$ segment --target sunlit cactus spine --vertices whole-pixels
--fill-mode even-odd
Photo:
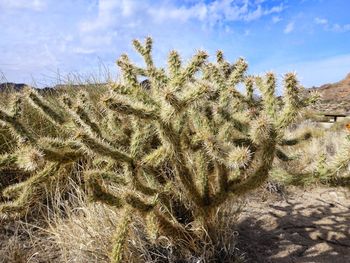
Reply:
[[[167,68],[157,68],[152,58],[152,40],[148,37],[144,45],[136,39],[133,44],[145,61],[146,67],[142,68],[131,62],[127,55],[122,55],[116,64],[121,68],[122,78],[119,83],[110,83],[109,92],[103,96],[99,102],[92,102],[89,96],[82,94],[76,99],[64,95],[59,101],[61,115],[56,112],[50,103],[33,91],[27,92],[26,98],[42,115],[53,123],[63,136],[40,138],[17,119],[15,106],[12,114],[0,109],[0,120],[11,129],[40,160],[32,165],[34,172],[31,178],[17,186],[10,186],[8,191],[11,202],[3,205],[1,211],[6,212],[24,207],[23,198],[31,198],[27,193],[41,189],[45,180],[52,179],[62,166],[82,159],[91,161],[80,162],[85,172],[84,177],[91,199],[127,211],[138,211],[145,222],[146,230],[154,238],[164,234],[170,239],[192,243],[192,247],[201,246],[201,241],[215,243],[218,239],[214,218],[218,208],[231,197],[242,195],[260,186],[267,178],[275,156],[280,157],[285,156],[280,147],[287,143],[283,138],[284,130],[295,118],[301,105],[298,92],[298,83],[294,74],[286,74],[284,102],[281,109],[275,96],[276,80],[273,74],[269,73],[264,77],[246,76],[247,64],[242,57],[232,64],[226,61],[221,51],[217,52],[216,62],[209,62],[207,53],[199,50],[185,65],[176,51],[170,51]],[[115,262],[120,262],[131,218],[126,215],[117,234],[111,259]],[[8,154],[0,157],[0,164],[11,165],[19,159]],[[254,98],[255,85],[263,93],[260,101]],[[246,92],[241,93],[237,88],[241,84],[245,85]],[[99,116],[92,108],[104,107]],[[118,192],[112,191],[111,185],[117,186]],[[21,160],[37,160],[33,157]],[[20,188],[24,193],[17,195]],[[114,122],[106,125],[106,120]]]

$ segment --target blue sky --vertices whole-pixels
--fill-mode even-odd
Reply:
[[[128,53],[134,61],[141,63],[140,57],[134,53],[131,43],[131,39],[152,36],[154,40],[154,57],[159,65],[164,65],[169,50],[174,49],[180,51],[184,59],[188,59],[197,49],[204,49],[214,56],[216,49],[222,49],[229,61],[234,61],[241,55],[248,60],[250,73],[257,74],[272,70],[280,75],[288,71],[296,71],[302,84],[308,87],[341,80],[350,70],[350,1],[346,0],[179,0],[70,0],[0,0],[0,71],[8,81],[21,82],[42,86],[54,84],[59,81],[60,76],[65,76],[70,73],[86,76],[92,74],[99,78],[107,67],[113,76],[117,74],[115,60],[123,53]]]

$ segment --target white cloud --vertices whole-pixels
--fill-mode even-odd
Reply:
[[[337,32],[346,32],[350,31],[350,24],[338,25],[340,24],[333,24],[328,28],[332,31]]]
[[[160,8],[155,6],[153,7],[148,7],[146,12],[156,21],[158,22],[162,22],[168,19],[172,19],[177,20],[184,22],[185,22],[191,19],[196,19],[200,21],[203,21],[207,16],[209,10],[208,9],[207,5],[203,4],[204,3],[200,3],[194,5],[190,7],[173,7],[165,6]]]
[[[0,0],[0,7],[4,9],[28,9],[36,11],[41,11],[45,9],[46,5],[46,4],[44,0]]]
[[[326,19],[316,17],[315,20],[314,20],[316,24],[324,25],[328,24],[328,20]]]
[[[138,9],[141,4],[137,4],[134,0],[117,0],[119,1],[111,0],[98,0],[98,7],[97,14],[96,18],[89,20],[83,21],[80,25],[80,30],[83,32],[89,32],[107,29],[108,28],[113,25],[119,20],[120,23],[121,17],[127,18],[134,14],[135,10]]]
[[[294,28],[295,24],[294,22],[289,22],[284,29],[283,33],[284,32],[286,34],[288,34],[292,32],[293,30],[294,32]]]
[[[316,17],[314,20],[315,24],[323,26],[324,30],[328,31],[339,32],[346,32],[350,31],[350,24],[345,24],[341,25],[336,23],[330,23],[327,19],[321,18]]]
[[[215,26],[219,26],[222,32],[229,34],[233,32],[231,25],[227,22],[240,21],[249,21],[256,20],[264,16],[278,13],[284,10],[284,6],[279,2],[276,6],[266,7],[264,1],[246,0],[217,0],[210,2],[187,0],[182,1],[182,4],[178,4],[174,1],[153,1],[147,0],[143,1],[133,0],[99,0],[90,11],[90,17],[84,18],[78,25],[81,48],[85,50],[99,50],[115,48],[117,43],[121,43],[136,37],[142,37],[150,34],[153,36],[161,36],[160,31],[165,30],[170,27],[174,32],[183,32],[184,28],[184,24],[186,24],[186,30],[190,31],[191,26],[195,26],[198,30],[203,31],[211,30]]]
[[[252,21],[271,14],[282,12],[285,8],[283,4],[276,5],[268,8],[264,8],[262,0],[218,0],[208,3],[201,1],[195,1],[189,0],[185,1],[188,5],[177,5],[169,1],[162,2],[154,1],[145,1],[141,2],[134,0],[122,0],[118,1],[112,0],[98,0],[98,12],[96,18],[85,21],[80,25],[80,29],[84,32],[102,30],[120,22],[121,18],[142,17],[147,17],[147,19],[160,23],[171,20],[176,20],[183,23],[192,20],[197,20],[212,26],[218,23],[222,24],[226,22],[239,21]]]
[[[282,18],[278,16],[274,16],[273,18],[272,16],[272,22],[275,24],[283,20],[282,19]]]

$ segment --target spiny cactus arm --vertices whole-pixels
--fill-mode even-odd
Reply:
[[[77,151],[82,149],[83,145],[79,142],[74,139],[76,138],[64,138],[64,139],[53,137],[43,137],[39,139],[38,138],[37,143],[38,145],[44,147],[56,149],[59,151],[60,150],[68,149],[73,151]]]
[[[161,114],[162,116],[173,115],[169,112],[179,112],[183,107],[181,104],[180,100],[176,94],[171,90],[166,88],[163,92],[163,100],[168,104],[166,105],[161,105],[163,106]],[[169,105],[172,107],[167,107]],[[164,118],[162,119],[168,119],[166,118],[162,117]],[[168,108],[170,109],[167,109]]]
[[[11,114],[14,119],[17,119],[22,115],[23,111],[23,106],[22,108],[23,100],[21,94],[16,94],[14,98],[11,103]]]
[[[235,116],[231,116],[232,117],[229,117],[230,121],[223,120],[219,120],[222,124],[219,131],[217,135],[219,139],[228,142],[234,143],[235,145],[237,140],[242,140],[244,139],[249,140],[249,137],[245,134],[248,132],[248,128],[249,126],[247,122],[234,117]]]
[[[251,169],[254,169],[248,173],[246,173],[248,177],[242,181],[241,178],[231,180],[227,183],[231,186],[229,186],[229,191],[238,196],[242,195],[260,186],[268,177],[269,172],[272,166],[272,163],[274,158],[275,150],[273,142],[269,145],[264,145],[262,149],[259,150],[259,152],[255,153],[257,160],[258,160]]]
[[[280,143],[279,141],[279,145],[284,146],[293,146],[298,144],[302,142],[310,139],[311,137],[312,139],[312,133],[310,132],[306,132],[297,138],[289,139],[282,139]]]
[[[139,83],[137,79],[137,73],[135,71],[135,67],[130,61],[127,55],[123,54],[116,62],[117,64],[121,69],[123,73],[123,79],[126,85],[128,85],[131,89],[132,91],[136,92],[140,95],[142,94]]]
[[[275,94],[276,86],[276,79],[275,75],[271,72],[269,72],[265,74],[267,75],[266,76],[264,81],[262,78],[256,78],[256,82],[262,94],[262,101],[265,113],[272,118],[275,118],[276,114],[277,106]]]
[[[169,79],[166,74],[165,69],[161,68],[153,68],[148,70],[148,79],[146,83],[142,82],[141,83],[144,90],[146,88],[153,96],[153,102],[157,102],[157,98],[159,94],[159,91],[163,89],[163,88],[168,85]],[[147,84],[147,86],[144,86],[144,84]]]
[[[208,57],[208,55],[205,51],[199,50],[193,57],[185,69],[184,69],[182,78],[185,80],[192,78],[197,71],[201,69],[202,66],[206,61]]]
[[[155,101],[151,98],[147,92],[140,84],[137,79],[139,75],[144,75],[148,76],[149,75],[145,72],[139,72],[143,70],[138,68],[130,62],[128,57],[127,55],[123,55],[117,60],[117,64],[121,69],[123,74],[123,79],[125,86],[129,89],[124,91],[129,94],[132,94],[136,99],[146,104],[150,104],[152,105],[156,104],[156,101]]]
[[[166,146],[163,145],[152,151],[143,157],[140,163],[143,166],[151,166],[156,168],[160,166],[160,165],[164,163],[172,157],[168,156],[168,155],[170,152],[171,151],[167,149]]]
[[[232,67],[232,71],[228,79],[228,86],[230,87],[234,87],[240,82],[244,79],[244,74],[246,73],[248,66],[247,62],[242,58],[240,58],[230,67]]]
[[[197,113],[193,117],[195,130],[202,142],[203,151],[213,160],[215,160],[221,163],[227,163],[227,158],[229,154],[235,147],[235,146],[222,140],[218,140],[218,136],[214,134],[213,128],[212,128],[209,120],[203,115]]]
[[[116,95],[103,100],[107,108],[114,111],[121,113],[121,114],[132,115],[136,116],[142,119],[155,120],[159,119],[158,114],[158,110],[154,107],[149,106],[137,101],[133,101],[128,98],[128,97],[121,95]]]
[[[209,170],[209,162],[208,162],[206,154],[199,150],[195,155],[196,175],[199,181],[200,188],[200,192],[203,202],[204,205],[208,205],[210,202],[210,191]]]
[[[113,246],[111,254],[111,263],[121,263],[126,260],[124,259],[123,258],[123,252],[125,245],[126,247],[127,239],[129,232],[130,225],[132,222],[132,217],[134,212],[133,209],[126,209],[126,210],[122,212],[121,220],[118,225],[116,229],[116,232],[113,239]]]
[[[101,137],[102,139],[102,133],[100,129],[96,123],[92,121],[89,115],[83,108],[78,105],[77,105],[74,110],[77,115],[78,116],[79,116],[80,123],[81,125],[89,130],[91,134],[96,134],[96,135]]]
[[[29,144],[30,145],[23,144],[15,153],[17,157],[16,164],[18,168],[24,171],[28,172],[32,172],[40,169],[44,167],[45,161],[43,152],[37,147],[35,147]]]
[[[136,76],[148,77],[149,74],[146,69],[142,68],[132,64],[129,59],[128,56],[123,54],[116,62],[119,67],[124,71],[131,72],[128,74],[133,74]],[[133,82],[128,82],[127,79],[124,79],[126,84],[129,86],[129,84],[132,84],[132,86],[137,87],[138,87],[133,80]],[[113,86],[117,87],[114,83]]]
[[[77,138],[79,140],[90,150],[100,155],[105,156],[111,157],[113,159],[117,161],[129,163],[133,163],[133,159],[128,155],[120,150],[117,149],[105,143],[97,138],[90,137],[88,134],[80,133]]]
[[[181,183],[188,194],[199,207],[202,203],[201,195],[194,182],[194,176],[192,172],[186,165],[186,161],[183,153],[181,147],[181,141],[179,136],[174,130],[171,124],[159,122],[159,133],[162,144],[166,146],[166,149],[170,152],[167,154],[170,158],[171,164],[174,170],[176,178],[178,178]]]
[[[222,73],[217,66],[211,63],[208,63],[206,66],[205,70],[207,75],[211,78],[212,82],[216,84],[218,90],[221,91],[225,90],[227,87],[226,83],[227,79],[225,77]]]
[[[124,199],[127,204],[138,211],[142,213],[147,213],[151,211],[156,205],[156,202],[148,203],[136,195],[132,192],[129,192],[124,195]]]
[[[216,57],[217,63],[221,72],[222,72],[224,77],[227,78],[231,72],[231,67],[230,63],[225,60],[224,57],[223,52],[220,50],[219,49],[216,53]]]
[[[151,70],[154,66],[152,56],[152,46],[153,42],[151,37],[147,37],[145,41],[144,47],[138,40],[133,40],[133,44],[136,50],[142,55],[144,59],[148,70]]]
[[[321,96],[318,91],[311,91],[307,96],[300,98],[301,100],[300,102],[303,107],[306,107],[315,104],[320,101]]]
[[[78,105],[73,106],[73,102],[66,96],[63,96],[62,100],[63,104],[65,107],[67,112],[69,112],[75,122],[77,123],[90,133],[92,136],[95,135],[101,138],[102,138],[102,133],[100,129],[96,123],[92,121],[88,113],[84,110],[82,106],[78,104]]]
[[[277,129],[281,131],[283,130],[294,120],[298,113],[298,109],[300,108],[299,91],[298,84],[295,73],[287,73],[284,78],[284,85],[285,89],[284,96],[284,107],[281,115],[277,120],[276,125]]]
[[[163,102],[162,107],[160,114],[162,121],[166,122],[172,122],[175,118],[179,118],[177,123],[179,127],[183,127],[184,122],[185,118],[182,114],[192,106],[194,106],[200,101],[208,95],[212,87],[208,82],[202,81],[197,81],[194,83],[185,83],[182,94],[177,94],[173,91],[173,87],[165,88],[162,90],[163,95],[159,98]],[[183,120],[181,123],[181,119]]]
[[[204,98],[209,95],[209,94],[213,89],[212,85],[209,82],[205,81],[198,81],[194,84],[190,83],[190,88],[185,90],[182,95],[180,99],[180,104],[185,108],[197,101],[198,101]]]
[[[36,147],[42,154],[45,160],[55,162],[67,163],[76,161],[81,158],[85,156],[86,153],[83,148],[82,144],[70,139],[62,140],[58,138],[43,137],[37,140]]]
[[[39,147],[43,154],[45,159],[52,162],[57,161],[64,163],[69,163],[74,162],[83,157],[84,157],[84,152],[82,151],[72,151],[68,150],[62,151],[58,151],[54,149],[42,148]]]
[[[0,155],[0,171],[4,169],[6,169],[16,164],[17,159],[17,155],[15,154],[2,154],[4,155]]]
[[[346,169],[348,169],[350,165],[350,143],[346,141],[346,143],[338,153],[334,156],[330,162],[330,165],[329,165],[323,169],[318,171],[320,175],[330,179],[336,179],[337,176]]]
[[[214,166],[216,178],[217,178],[218,190],[216,195],[220,195],[220,193],[225,194],[226,194],[229,185],[228,184],[229,175],[227,170],[225,166],[221,163],[217,162]],[[215,200],[215,197],[214,198]]]
[[[94,171],[86,171],[84,174],[84,178],[86,182],[89,192],[89,196],[91,200],[107,204],[114,207],[119,208],[123,207],[125,203],[124,203],[123,199],[116,196],[112,194],[102,186],[102,183],[99,177],[99,173],[97,173]]]
[[[96,110],[92,102],[92,100],[89,93],[85,90],[82,90],[78,92],[78,104],[86,111],[88,115],[96,115],[95,112],[96,114],[95,110]]]
[[[101,179],[112,183],[118,185],[122,186],[126,186],[127,184],[127,180],[126,182],[125,176],[119,175],[118,173],[109,171],[107,170],[86,170],[85,173],[87,177],[91,176],[95,178]]]
[[[169,123],[158,122],[158,128],[160,137],[162,144],[167,146],[166,148],[169,152],[168,156],[172,156],[171,161],[175,172],[178,179],[179,178],[184,187],[188,193],[193,199],[195,203],[200,204],[201,202],[201,197],[199,192],[197,188],[195,187],[193,175],[186,165],[186,161],[184,159],[183,153],[181,149],[181,143],[180,138],[173,128],[171,124]]]
[[[17,193],[12,194],[15,196],[18,195],[17,197],[14,201],[4,203],[0,205],[0,213],[14,215],[20,215],[24,213],[28,207],[29,207],[40,198],[41,194],[40,194],[43,190],[46,185],[51,182],[50,177],[54,177],[59,169],[61,165],[60,163],[48,163],[44,169],[40,171],[23,183],[22,182],[20,187],[11,187],[11,189]],[[20,194],[18,194],[19,188],[23,188]],[[7,194],[12,195],[8,189]]]
[[[62,115],[58,114],[55,110],[50,107],[48,102],[33,89],[28,89],[26,90],[27,96],[27,98],[31,105],[38,110],[45,116],[53,123],[59,126],[63,124],[65,120]]]
[[[271,119],[267,116],[263,114],[262,115],[251,121],[251,127],[249,132],[250,140],[256,145],[265,145],[265,144],[270,142],[271,138],[275,138],[277,132],[273,124]]]
[[[173,91],[176,92],[182,90],[183,88],[184,83],[191,79],[202,67],[205,63],[208,57],[207,53],[203,51],[198,51],[192,58],[191,60],[186,67],[182,69],[180,74],[178,74],[178,77],[172,80]]]
[[[253,155],[252,149],[254,149],[254,146],[247,146],[249,147],[241,146],[234,146],[236,147],[231,147],[231,148],[226,158],[225,166],[231,169],[239,169],[248,167],[250,165]]]
[[[126,174],[134,189],[140,192],[145,195],[149,196],[153,196],[158,193],[160,189],[156,189],[149,186],[144,183],[146,181],[144,177],[143,176],[143,170],[139,167],[134,167],[131,165],[126,164],[124,167],[124,173]]]
[[[174,50],[173,50],[169,53],[168,60],[168,72],[169,70],[170,79],[174,79],[178,78],[181,71],[181,60],[180,56],[178,52]]]
[[[25,189],[26,185],[27,182],[25,180],[24,182],[16,183],[8,186],[2,191],[2,195],[7,198],[12,200],[18,198],[22,193]]]
[[[150,148],[150,144],[152,140],[156,134],[156,131],[152,125],[148,124],[144,124],[140,121],[133,120],[131,124],[133,128],[133,133],[131,137],[131,140],[129,148],[130,156],[134,159],[138,159],[142,157],[149,149]]]
[[[245,80],[246,95],[246,99],[248,102],[248,103],[252,104],[254,101],[253,95],[254,93],[254,77],[250,76],[248,76]]]
[[[35,140],[33,136],[18,120],[11,116],[7,113],[4,110],[0,109],[0,121],[1,121],[8,127],[9,127],[12,134],[14,136],[18,138],[23,141],[27,141],[34,142]]]
[[[234,86],[230,87],[229,87],[221,92],[220,93],[220,98],[218,107],[222,109],[226,109],[230,104],[236,106],[235,109],[236,107],[241,105],[247,103],[247,102],[244,96],[239,91],[238,92]]]
[[[267,117],[261,116],[261,117],[253,121],[251,129],[250,135],[254,148],[254,154],[250,157],[252,160],[248,162],[246,167],[241,169],[241,175],[237,177],[227,180],[226,193],[230,192],[236,195],[241,195],[257,187],[266,180],[270,168],[275,155],[276,138],[277,134]],[[217,195],[213,199],[213,205],[217,205],[223,202],[227,197],[223,191],[219,191]]]
[[[159,192],[162,187],[166,182],[165,176],[164,173],[158,171],[164,167],[154,167],[150,165],[140,164],[141,163],[137,164],[140,165],[140,170],[141,168],[143,172],[143,176],[147,182],[147,184],[149,184],[151,188],[155,188],[159,190],[157,191]]]
[[[126,116],[126,118],[122,119],[120,118],[120,114],[111,110],[109,110],[103,106],[105,109],[106,116],[102,119],[104,123],[101,125],[104,125],[105,132],[113,139],[110,139],[114,141],[118,144],[126,147],[130,145],[130,135],[132,131],[132,130],[127,119],[130,116]]]

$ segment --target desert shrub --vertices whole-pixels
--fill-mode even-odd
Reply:
[[[288,162],[282,162],[277,159],[275,160],[270,179],[289,185],[305,186],[330,185],[334,186],[341,185],[346,185],[348,180],[348,166],[349,162],[347,149],[349,144],[347,137],[349,133],[346,129],[345,122],[335,128],[327,129],[323,128],[316,122],[306,121],[299,124],[292,130],[288,129],[285,134],[286,137],[299,136],[306,133],[312,134],[312,138],[303,141],[295,146],[289,147],[284,147],[284,151],[289,157]]]
[[[122,81],[102,87],[103,94],[82,90],[73,96],[67,92],[59,97],[45,98],[32,88],[16,96],[9,109],[0,109],[0,119],[18,142],[15,149],[0,156],[1,169],[14,167],[30,173],[27,180],[8,186],[2,193],[9,200],[0,205],[0,212],[12,215],[21,215],[46,195],[45,189],[75,173],[81,174],[91,199],[116,208],[121,218],[114,235],[112,251],[110,257],[113,262],[121,262],[128,248],[127,241],[134,221],[140,220],[147,241],[151,244],[159,244],[164,237],[184,254],[198,256],[206,248],[206,258],[223,262],[217,255],[217,248],[223,238],[218,222],[218,211],[229,199],[238,197],[258,187],[265,182],[276,157],[284,161],[290,160],[281,147],[295,145],[309,138],[311,134],[303,134],[298,138],[283,139],[285,130],[294,120],[303,104],[299,97],[299,89],[295,74],[287,73],[284,79],[285,90],[282,102],[275,97],[276,76],[269,72],[263,77],[246,76],[247,64],[242,58],[231,64],[225,60],[221,51],[217,51],[215,63],[209,62],[205,51],[198,51],[185,66],[176,51],[170,51],[167,68],[157,68],[151,58],[152,40],[148,37],[144,45],[135,40],[134,45],[145,61],[146,67],[135,66],[125,54],[117,61],[122,73]],[[261,99],[257,102],[252,95],[256,87],[261,93]],[[235,88],[243,84],[246,88],[246,94],[241,93]],[[33,116],[41,121],[32,122]]]

